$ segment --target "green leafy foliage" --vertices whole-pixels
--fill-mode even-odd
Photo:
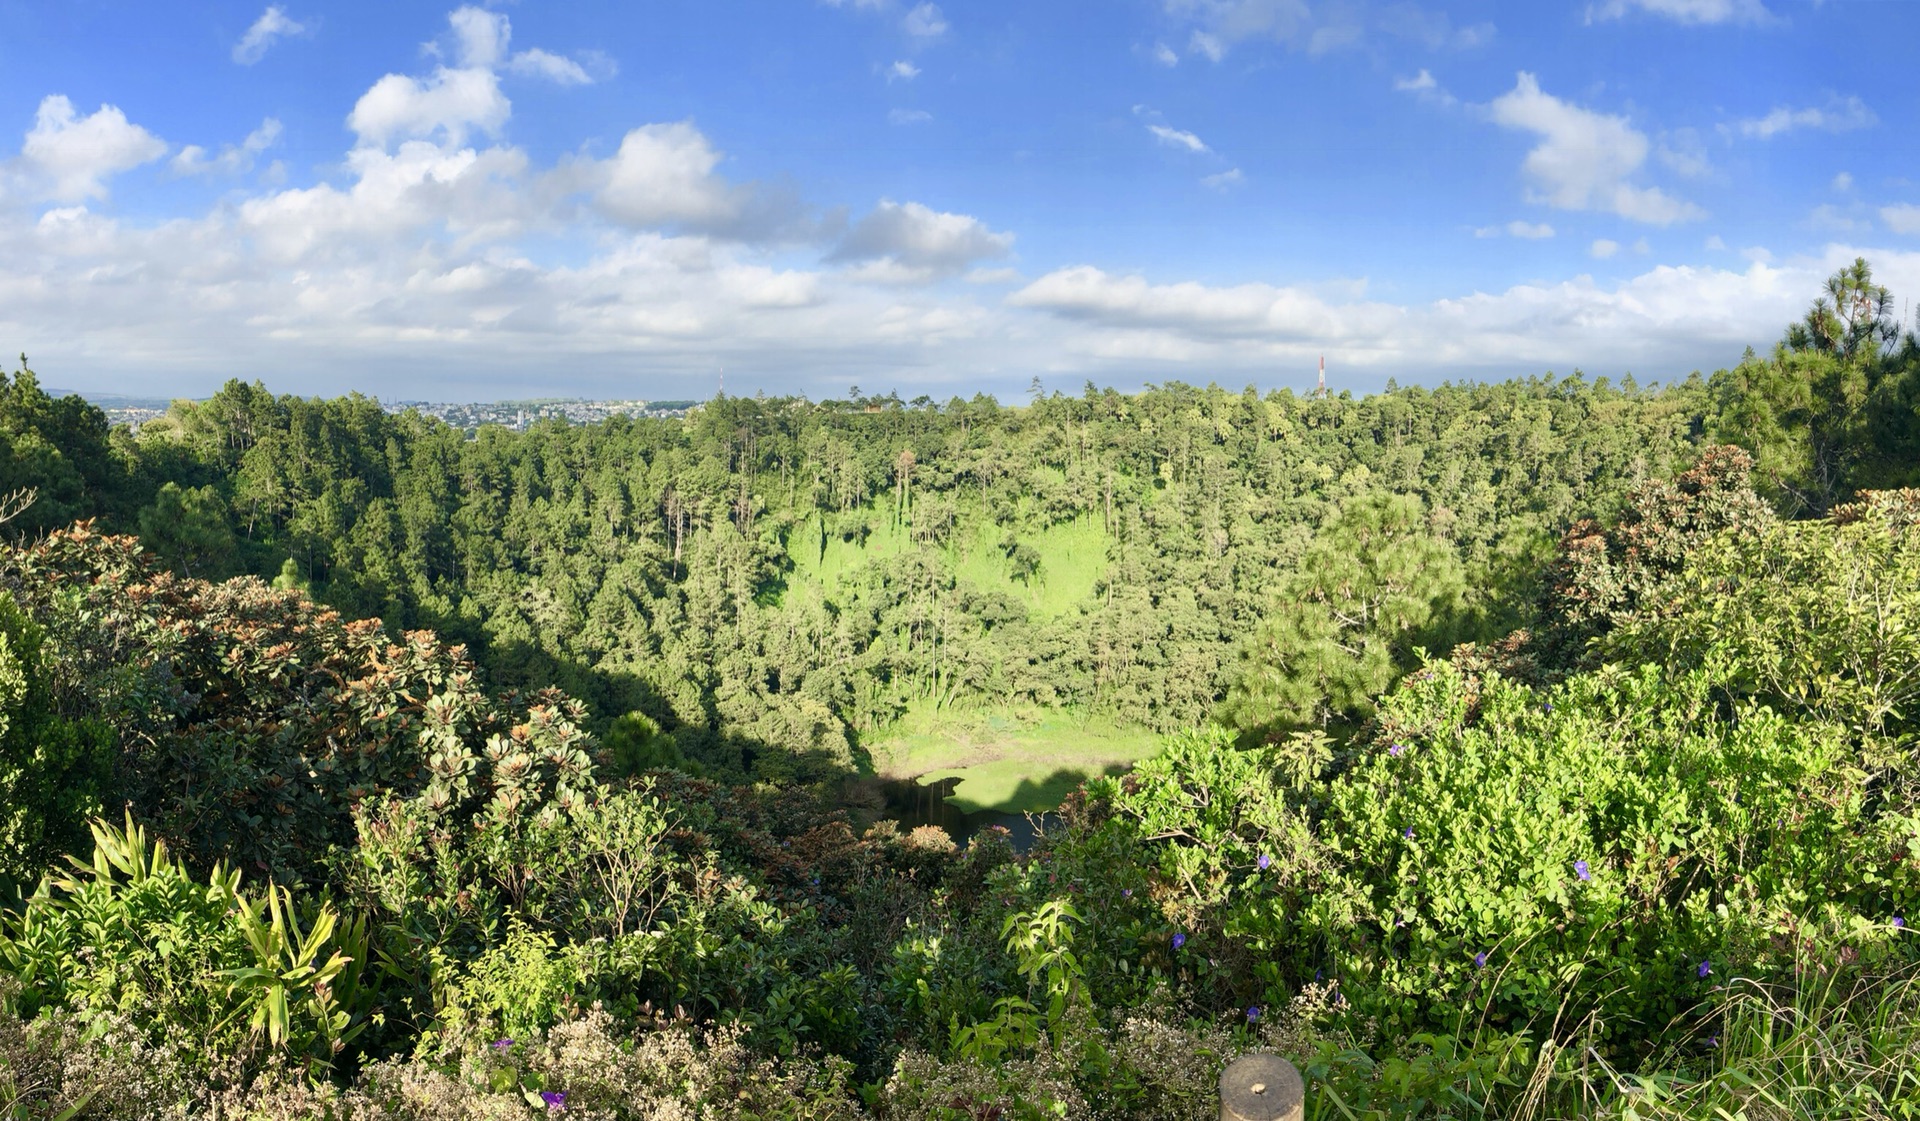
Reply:
[[[1417,645],[1449,646],[1442,626],[1454,618],[1465,592],[1462,569],[1452,546],[1431,534],[1417,497],[1374,494],[1346,503],[1319,531],[1248,648],[1226,708],[1228,720],[1254,731],[1350,722],[1371,712],[1373,699],[1413,664]]]
[[[240,873],[216,866],[205,879],[198,878],[130,818],[124,830],[96,823],[92,863],[73,862],[72,874],[48,880],[0,923],[0,962],[19,988],[10,995],[11,1011],[30,1015],[45,1009],[67,1009],[89,1017],[124,1016],[159,1039],[171,1027],[186,1028],[205,1043],[208,1063],[228,1055],[257,1059],[268,1051],[326,1068],[363,1025],[358,978],[364,963],[364,929],[358,923],[342,927],[330,905],[298,904],[286,890],[270,885],[258,897],[242,890]]]
[[[0,891],[31,882],[63,853],[80,846],[87,817],[99,813],[112,775],[111,731],[106,724],[94,718],[65,719],[53,708],[44,630],[24,614],[9,595],[0,590]]]

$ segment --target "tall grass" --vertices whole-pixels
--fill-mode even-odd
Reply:
[[[1487,1032],[1471,1025],[1477,1011],[1463,1009],[1459,1031],[1452,1035],[1414,1037],[1394,1055],[1369,1054],[1356,1040],[1323,1041],[1318,1056],[1305,1062],[1311,1083],[1308,1117],[1314,1121],[1397,1121],[1415,1118],[1479,1118],[1520,1121],[1598,1118],[1614,1121],[1903,1121],[1920,1117],[1920,967],[1908,966],[1892,974],[1869,975],[1810,967],[1791,983],[1769,984],[1737,978],[1716,992],[1711,1005],[1675,1027],[1671,1041],[1632,1070],[1621,1069],[1600,1054],[1589,1022],[1530,1046],[1526,1038]]]

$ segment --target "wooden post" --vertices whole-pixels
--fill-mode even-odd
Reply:
[[[1230,1063],[1222,1073],[1219,1084],[1221,1121],[1303,1121],[1305,1100],[1304,1083],[1298,1071],[1286,1060],[1269,1053],[1246,1054]]]

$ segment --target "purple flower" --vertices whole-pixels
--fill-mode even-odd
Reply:
[[[1409,840],[1413,839],[1415,835],[1415,831],[1410,825],[1403,830],[1403,837]]]
[[[1488,957],[1488,953],[1483,951],[1475,955],[1474,962],[1476,968],[1483,968],[1487,965]]]
[[[1127,897],[1130,898],[1132,894],[1132,888],[1123,888],[1122,893],[1123,897]]]
[[[1389,750],[1389,754],[1396,757],[1402,754],[1407,750],[1405,745],[1398,743],[1390,744]]]
[[[1579,860],[1574,863],[1573,867],[1578,879],[1584,882],[1591,879],[1588,863],[1583,860]]]
[[[1543,712],[1547,714],[1551,714],[1553,710],[1553,706],[1551,702],[1547,702],[1543,704]]]
[[[1246,1011],[1246,1017],[1249,1022],[1257,1021],[1260,1017],[1262,1011],[1259,1005],[1255,1005],[1249,1007]]]
[[[1719,1037],[1716,1035],[1708,1037],[1707,1045],[1711,1048],[1717,1048],[1719,1045]]]
[[[1174,950],[1180,950],[1185,944],[1187,940],[1187,936],[1183,933],[1176,933],[1171,940],[1171,945]]]
[[[495,1041],[491,1044],[492,1048],[497,1051],[504,1051],[509,1049],[514,1046],[514,1041],[509,1038],[503,1038]]]
[[[1261,854],[1257,861],[1257,867],[1262,871],[1267,870],[1271,865],[1271,858],[1265,854]]]
[[[1891,921],[1891,925],[1896,929],[1903,929],[1905,925],[1903,917],[1899,916],[1894,916]]]
[[[1697,968],[1697,976],[1700,978],[1706,978],[1712,973],[1710,959],[1701,962]]]
[[[541,1091],[540,1097],[550,1111],[564,1110],[566,1096],[565,1092],[547,1091]]]

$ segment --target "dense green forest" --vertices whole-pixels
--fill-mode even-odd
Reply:
[[[464,433],[412,414],[389,416],[364,397],[307,401],[239,383],[129,435],[109,432],[77,402],[39,402],[25,374],[11,388],[25,429],[62,417],[38,503],[13,524],[27,535],[95,515],[97,529],[136,532],[162,562],[186,577],[276,576],[351,617],[381,617],[395,634],[422,627],[466,646],[498,687],[561,686],[605,721],[634,712],[671,734],[686,758],[725,775],[855,765],[863,738],[912,709],[1023,705],[1062,709],[1163,732],[1204,722],[1225,703],[1246,728],[1350,723],[1420,649],[1503,633],[1524,618],[1552,540],[1578,516],[1613,508],[1633,484],[1683,468],[1705,442],[1710,395],[1698,380],[1660,390],[1566,378],[1319,399],[1173,386],[1134,395],[1041,396],[1019,409],[991,401],[715,399],[686,422],[640,420]]]
[[[714,399],[686,418],[461,431],[357,397],[309,401],[238,382],[130,432],[20,370],[0,399],[0,878],[0,1117],[673,1118],[1197,1118],[1217,1115],[1212,1080],[1232,1054],[1277,1049],[1308,1074],[1310,1117],[1910,1117],[1920,1110],[1920,961],[1904,919],[1920,906],[1920,491],[1920,368],[1920,349],[1863,261],[1840,273],[1767,354],[1657,387],[1558,377],[1324,398],[1173,386],[997,401]],[[1119,774],[1091,764],[1031,849],[878,820],[852,791],[903,720],[989,711],[1159,734],[1158,752]]]

